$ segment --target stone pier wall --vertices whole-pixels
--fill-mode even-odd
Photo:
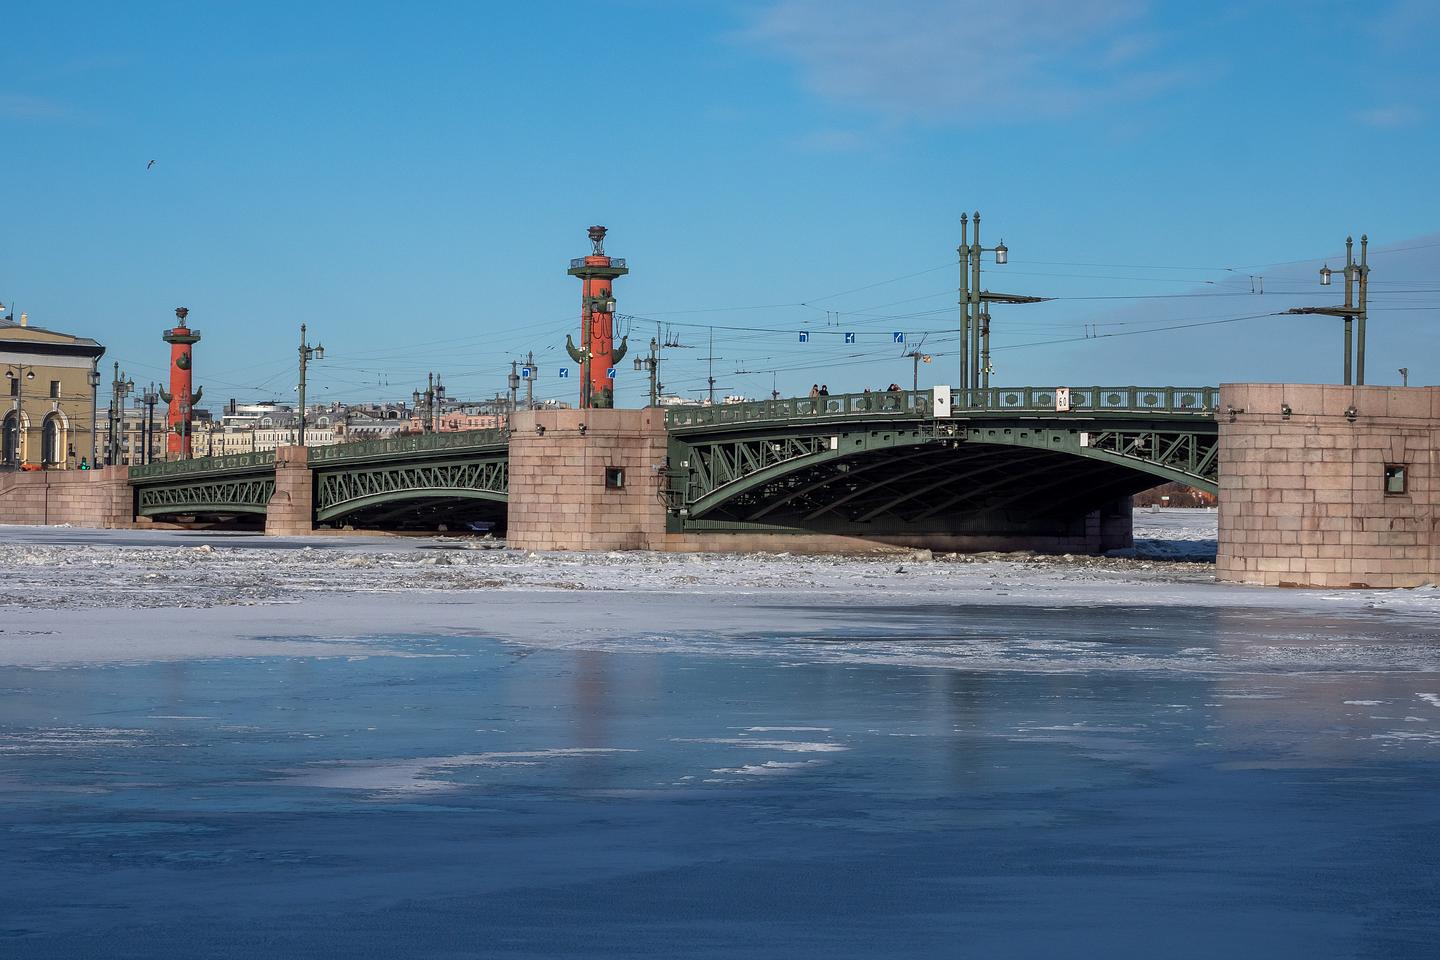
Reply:
[[[1350,387],[1334,385],[1228,384],[1221,386],[1219,450],[1220,492],[1217,573],[1219,579],[1270,585],[1337,587],[1406,587],[1440,580],[1440,531],[1436,530],[1440,501],[1440,387]],[[1386,467],[1404,469],[1404,490],[1386,489]]]
[[[81,527],[104,528],[128,528],[134,526],[133,493],[128,483],[128,467],[120,466],[88,471],[72,470],[26,471],[0,474],[0,523],[17,524],[68,524]]]
[[[661,466],[665,463],[667,440],[663,410],[588,409],[584,410],[521,411],[515,414],[511,438],[506,543],[525,550],[623,550],[652,548],[664,535],[665,513],[660,497]],[[607,486],[607,471],[622,471],[621,477],[611,476]]]
[[[290,445],[278,447],[275,453],[275,488],[266,513],[265,533],[269,535],[290,536],[310,534],[313,529],[313,474],[308,465],[307,447]]]

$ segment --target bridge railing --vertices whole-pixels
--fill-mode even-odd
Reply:
[[[951,416],[964,416],[987,412],[1086,415],[1123,413],[1212,416],[1217,407],[1219,390],[1213,387],[1090,387],[1059,388],[1068,390],[1068,403],[1055,387],[1022,387],[951,391]],[[895,419],[934,417],[936,389],[915,391],[907,390],[754,401],[710,406],[679,406],[666,409],[666,427],[695,427],[773,421],[864,418]]]
[[[956,413],[982,411],[1054,413],[1124,413],[1213,415],[1218,405],[1219,389],[1214,387],[1157,387],[1129,386],[1111,387],[1092,386],[1063,388],[1037,387],[988,388],[979,390],[956,390],[952,392],[952,411]],[[1068,398],[1057,393],[1062,389],[1068,391]]]
[[[932,390],[911,391],[903,390],[799,398],[766,400],[703,406],[679,406],[666,409],[666,427],[681,427],[747,423],[760,421],[833,418],[841,419],[858,416],[905,418],[932,416],[934,397]]]
[[[430,433],[312,447],[308,448],[308,464],[312,467],[319,465],[381,458],[405,454],[469,450],[508,444],[508,432],[502,429],[479,430]]]
[[[274,451],[259,451],[250,453],[200,457],[191,459],[131,466],[128,476],[132,482],[198,476],[215,473],[234,473],[272,466],[275,458]]]

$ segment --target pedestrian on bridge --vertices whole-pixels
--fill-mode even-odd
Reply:
[[[820,395],[820,388],[818,384],[813,384],[809,394],[810,398],[814,399]]]

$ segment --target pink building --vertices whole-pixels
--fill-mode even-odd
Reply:
[[[436,417],[435,429],[439,432],[454,432],[487,429],[498,429],[504,426],[504,416],[490,414],[476,414],[446,413]],[[423,417],[411,416],[406,433],[423,433],[425,426]]]

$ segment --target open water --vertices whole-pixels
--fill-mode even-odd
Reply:
[[[874,611],[913,624],[913,639],[872,644],[840,611],[818,611],[814,633],[678,648],[539,649],[474,638],[384,637],[407,656],[354,656],[352,643],[329,658],[258,658],[0,672],[0,958],[461,957],[1436,957],[1440,947],[1440,688],[1433,626],[1291,619],[1279,646],[1273,612],[1175,607],[1142,611],[955,608]]]

